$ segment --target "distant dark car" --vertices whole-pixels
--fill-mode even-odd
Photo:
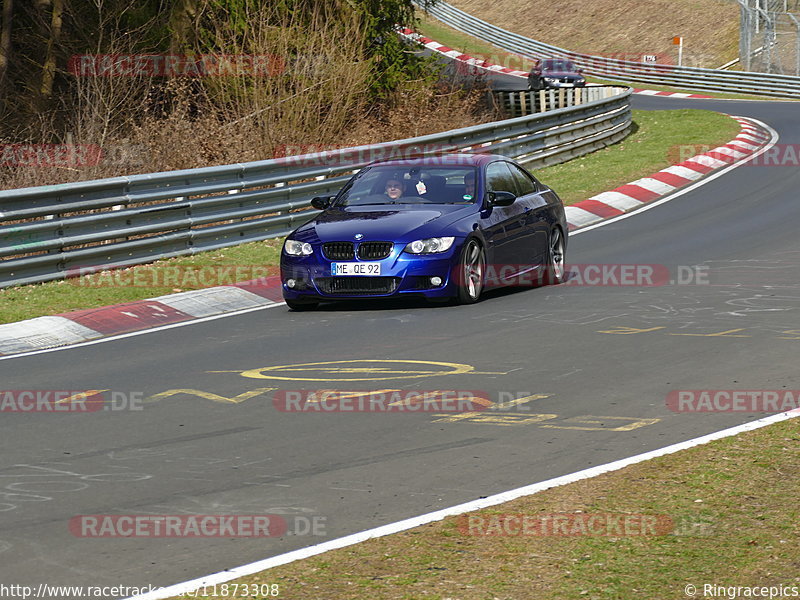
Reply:
[[[505,285],[527,286],[562,282],[568,230],[563,204],[556,193],[511,159],[497,155],[449,154],[436,157],[380,161],[370,164],[355,174],[336,196],[313,198],[312,205],[323,212],[287,236],[281,256],[281,278],[283,295],[288,306],[295,310],[311,309],[323,301],[352,298],[421,296],[435,301],[452,299],[465,304],[477,302],[484,288]]]
[[[583,87],[586,83],[585,79],[582,74],[582,70],[576,66],[573,62],[565,59],[541,59],[535,63],[528,77],[529,89],[534,90],[539,90],[549,88],[560,88]]]

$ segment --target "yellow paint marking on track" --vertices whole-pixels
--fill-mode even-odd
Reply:
[[[795,336],[793,337],[784,337],[782,336],[778,338],[780,339],[795,340],[800,340],[800,330],[786,330],[788,331],[784,331],[780,332],[789,336]]]
[[[592,431],[628,431],[657,423],[662,419],[656,418],[640,418],[613,416],[598,416],[586,415],[566,418],[562,423],[577,423],[585,426],[573,425],[558,425],[550,424],[540,426],[546,428]],[[608,421],[627,422],[627,424],[616,427],[607,427],[601,426]]]
[[[470,373],[474,371],[474,367],[470,365],[435,361],[406,360],[364,359],[332,361],[263,367],[239,372],[243,377],[261,379],[270,379],[290,381],[321,381],[332,382],[373,381],[378,380],[411,378],[419,378]],[[440,371],[396,370],[385,367],[359,366],[333,366],[337,365],[351,365],[355,363],[385,363],[407,365],[429,365],[446,368]],[[272,374],[297,371],[341,373],[348,374],[362,374],[374,376],[351,378],[301,377]]]
[[[439,374],[436,371],[424,370],[411,371],[407,370],[393,370],[388,368],[350,367],[320,367],[313,369],[314,371],[338,373],[367,373],[390,374]],[[283,367],[281,371],[291,372],[294,371],[309,371],[310,369],[304,367],[290,368]]]
[[[186,395],[195,396],[216,402],[227,404],[237,404],[256,396],[266,393],[266,392],[275,390],[278,388],[260,388],[248,391],[230,398],[213,393],[194,389],[173,389],[164,391],[147,398],[146,401],[150,402],[157,401],[176,395]]]
[[[534,400],[542,399],[547,398],[551,396],[551,394],[536,394],[527,396],[504,402],[495,406],[494,409],[502,410],[525,404]]]
[[[708,337],[732,337],[739,338],[752,337],[749,335],[731,335],[737,332],[744,331],[744,328],[740,328],[738,329],[734,329],[721,332],[706,334],[680,333],[669,333],[669,335],[678,336]]]
[[[99,394],[110,390],[106,389],[99,389],[97,390],[88,390],[73,395],[67,398],[59,399],[61,400],[56,401],[56,404],[64,404],[78,400],[82,401],[87,399],[95,395]],[[102,398],[98,401],[102,403],[106,400]],[[88,402],[90,405],[93,401],[89,400]]]
[[[453,415],[443,414],[436,414],[433,416],[440,417],[432,422],[450,422],[467,421],[471,423],[477,423],[508,426],[521,425],[537,423],[558,418],[558,414],[551,414],[531,413],[527,414],[513,413],[500,413],[492,411],[481,411],[477,412],[470,412]]]
[[[474,411],[462,413],[454,415],[450,414],[436,414],[433,416],[440,417],[432,422],[455,422],[465,420],[472,422],[500,424],[502,425],[521,424],[539,422],[553,418],[557,418],[559,415],[551,414],[526,414],[522,415],[514,413],[508,413],[502,416],[507,421],[514,421],[512,422],[500,422],[500,415],[494,411],[497,409],[506,409],[521,405],[539,399],[548,398],[552,394],[535,394],[523,397],[499,404],[493,405],[491,411]],[[527,420],[521,422],[517,419],[509,418],[509,415],[516,417],[520,417]]]
[[[652,332],[666,328],[662,326],[644,329],[622,326],[609,330],[603,330],[597,331],[600,333],[622,335],[629,335],[634,334]]]

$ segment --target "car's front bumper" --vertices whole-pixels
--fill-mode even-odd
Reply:
[[[544,80],[544,85],[549,88],[566,88],[585,87],[585,80],[581,80],[563,81],[559,80],[557,81],[550,81]]]
[[[416,295],[432,298],[453,297],[457,292],[453,279],[453,269],[460,251],[460,244],[458,239],[449,250],[442,253],[422,255],[411,254],[403,251],[405,244],[395,244],[392,253],[385,259],[369,261],[359,260],[335,261],[324,258],[320,248],[315,246],[313,255],[305,257],[288,256],[284,253],[281,257],[281,282],[284,299],[293,300],[330,300],[360,298],[381,298]],[[380,264],[380,275],[334,276],[331,267],[332,262],[351,262]],[[431,277],[438,277],[442,282],[437,285],[431,283]],[[294,288],[287,285],[288,280],[294,280]]]

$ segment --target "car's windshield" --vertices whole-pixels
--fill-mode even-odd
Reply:
[[[565,60],[545,60],[543,64],[543,69],[550,71],[562,71],[571,72],[577,70],[576,66],[571,61]]]
[[[363,170],[355,176],[342,191],[335,204],[339,207],[367,205],[410,204],[470,204],[475,202],[475,186],[476,168],[471,166],[425,165],[376,165]]]

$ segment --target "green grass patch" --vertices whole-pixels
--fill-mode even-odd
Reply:
[[[0,324],[42,316],[139,300],[177,292],[233,282],[213,279],[215,273],[223,273],[222,278],[227,277],[225,269],[240,267],[241,280],[259,278],[265,271],[276,275],[282,238],[262,242],[250,243],[188,257],[177,258],[122,270],[111,275],[107,273],[81,278],[8,288],[0,290]],[[696,110],[673,111],[634,111],[635,131],[621,143],[560,165],[538,170],[536,174],[547,184],[553,187],[566,203],[573,203],[652,173],[678,160],[680,145],[698,145],[714,147],[733,138],[739,130],[738,123],[729,117],[712,112]],[[186,271],[192,268],[200,271],[196,283]]]
[[[390,600],[416,599],[507,600],[526,598],[609,600],[673,600],[686,597],[686,585],[695,585],[701,599],[704,584],[723,586],[800,586],[799,508],[796,499],[800,476],[800,437],[795,419],[653,460],[471,514],[489,523],[490,515],[528,515],[534,519],[553,514],[584,515],[625,515],[657,517],[669,525],[643,535],[637,526],[620,535],[470,535],[460,516],[271,569],[231,583],[248,584],[278,584],[281,597],[315,600],[320,598]]]
[[[175,258],[113,271],[38,284],[0,289],[0,322],[7,323],[36,317],[145,299],[168,294],[225,284],[276,274],[283,238],[245,244],[184,257]]]
[[[689,109],[670,111],[633,111],[634,132],[620,143],[562,164],[537,170],[536,176],[557,191],[565,204],[571,204],[645,176],[706,150],[728,142],[737,135],[740,129],[738,122],[728,116],[708,111]]]

